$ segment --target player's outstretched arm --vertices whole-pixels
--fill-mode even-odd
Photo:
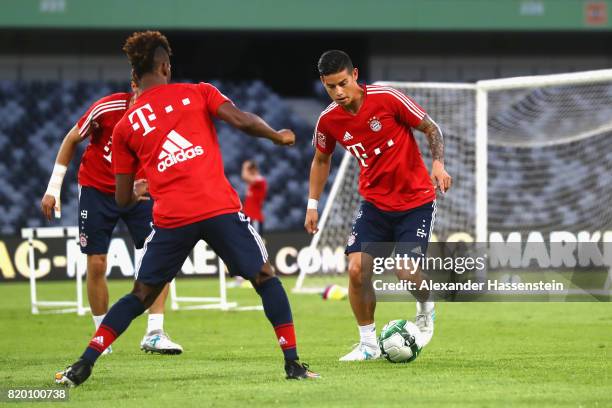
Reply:
[[[295,144],[295,135],[291,130],[285,129],[277,131],[272,128],[260,117],[252,113],[242,111],[230,102],[225,102],[217,109],[217,116],[224,121],[234,127],[252,136],[266,138],[272,141],[276,144],[289,146]]]
[[[315,149],[315,153],[311,167],[309,182],[309,196],[305,221],[304,225],[307,232],[311,234],[318,232],[318,202],[325,186],[329,175],[331,164],[331,154],[324,153],[317,149]]]
[[[444,141],[442,133],[438,125],[437,125],[427,114],[416,128],[421,131],[426,135],[429,145],[433,160],[432,167],[431,178],[434,185],[436,187],[444,194],[451,186],[452,182],[452,178],[446,171],[444,167]]]
[[[61,209],[60,194],[64,176],[68,166],[72,159],[76,150],[78,144],[83,140],[79,134],[78,126],[75,125],[66,135],[63,140],[58,152],[52,174],[46,191],[41,201],[41,209],[45,217],[50,221],[52,217],[52,211],[57,219],[61,217]]]

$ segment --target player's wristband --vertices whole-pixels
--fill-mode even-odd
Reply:
[[[318,208],[318,200],[310,198],[309,197],[307,205],[307,209],[313,209],[317,210]]]
[[[55,163],[51,177],[45,194],[51,195],[55,197],[60,197],[61,188],[65,174],[67,170],[67,167],[59,163]]]

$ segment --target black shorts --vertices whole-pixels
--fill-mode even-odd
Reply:
[[[374,257],[387,257],[394,249],[396,254],[425,255],[433,228],[435,218],[436,204],[435,200],[416,208],[399,212],[391,212],[380,210],[371,203],[363,201],[360,206],[355,216],[345,252],[347,254],[355,252],[364,252]]]
[[[151,285],[156,285],[171,281],[181,268],[186,258],[199,240],[204,240],[223,261],[227,267],[231,276],[240,276],[246,279],[253,279],[268,259],[268,255],[262,239],[249,222],[247,217],[240,212],[221,215],[176,228],[162,228],[155,226],[146,241],[142,258],[136,269],[136,280]]]
[[[137,248],[142,248],[146,237],[151,233],[153,200],[141,201],[127,208],[120,208],[116,203],[114,195],[102,193],[93,187],[81,186],[79,197],[79,235],[81,252],[89,255],[96,254],[107,254],[111,239],[112,233],[120,218],[124,221]]]

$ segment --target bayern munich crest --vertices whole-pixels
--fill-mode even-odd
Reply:
[[[372,131],[377,132],[379,132],[382,128],[382,124],[377,117],[373,116],[375,117],[370,118],[368,122],[370,127]]]
[[[355,233],[351,233],[348,238],[348,243],[347,241],[348,246],[352,246],[355,243],[356,239],[356,235]]]
[[[79,237],[80,246],[84,248],[85,247],[86,247],[88,243],[87,240],[87,235],[83,233],[81,233]]]

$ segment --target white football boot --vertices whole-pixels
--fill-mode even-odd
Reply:
[[[432,307],[431,311],[427,312],[417,313],[415,320],[415,324],[420,330],[423,335],[423,347],[425,347],[431,340],[433,336],[434,330],[435,311]]]
[[[358,343],[352,351],[347,354],[339,359],[339,361],[358,361],[373,360],[377,359],[381,357],[381,352],[377,344]]]
[[[163,354],[181,354],[183,350],[182,346],[172,341],[166,333],[161,330],[153,330],[144,336],[141,343],[141,350],[147,352]]]
[[[112,346],[108,346],[102,353],[101,355],[107,355],[112,353]]]

